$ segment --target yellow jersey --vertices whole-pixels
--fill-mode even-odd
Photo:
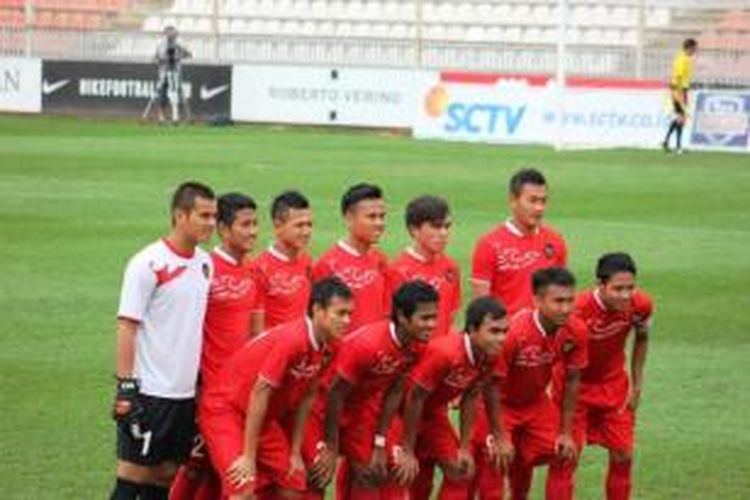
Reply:
[[[689,89],[692,77],[693,66],[692,63],[692,57],[683,50],[681,50],[675,57],[673,62],[672,73],[670,84],[672,88],[684,90]]]

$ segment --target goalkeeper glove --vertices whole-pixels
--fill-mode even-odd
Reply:
[[[139,384],[137,379],[130,377],[117,377],[116,394],[113,409],[113,417],[116,422],[126,424],[131,428],[141,429],[139,419],[144,414],[144,409],[138,400],[139,390]]]

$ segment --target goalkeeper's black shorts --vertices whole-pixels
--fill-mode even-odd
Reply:
[[[184,462],[188,457],[197,430],[195,422],[195,399],[186,399],[176,400],[143,395],[139,395],[138,399],[144,410],[137,429],[125,422],[117,423],[117,455],[119,459],[146,466],[155,465],[165,461]]]

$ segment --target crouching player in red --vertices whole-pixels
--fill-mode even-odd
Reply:
[[[606,498],[610,500],[626,500],[630,497],[632,453],[634,438],[635,414],[640,399],[650,322],[653,306],[651,298],[644,292],[635,288],[636,266],[629,254],[611,253],[600,257],[596,271],[597,287],[578,296],[576,303],[576,313],[588,326],[588,364],[582,373],[578,399],[573,424],[575,437],[580,450],[587,443],[601,445],[609,450],[609,466],[606,481]],[[573,498],[573,476],[577,461],[551,464],[549,473],[550,481],[559,483],[560,499]],[[625,348],[630,331],[635,331],[629,378],[625,368]],[[557,398],[561,397],[561,377],[556,373],[554,391]]]
[[[393,444],[392,418],[401,406],[406,376],[419,357],[436,325],[438,296],[436,290],[423,281],[410,281],[403,284],[393,296],[391,319],[368,324],[346,337],[342,343],[336,360],[335,375],[328,395],[325,419],[325,438],[311,472],[315,482],[321,486],[332,479],[339,451],[346,459],[349,467],[345,484],[341,485],[336,497],[341,500],[404,498],[407,489],[397,487],[389,477],[389,449]]]
[[[314,284],[306,317],[283,324],[252,339],[228,361],[219,374],[219,381],[204,391],[199,402],[199,425],[206,442],[213,465],[222,477],[223,496],[232,500],[262,498],[299,498],[306,489],[306,475],[300,451],[304,426],[316,388],[315,384],[322,364],[325,345],[342,334],[348,326],[352,310],[351,290],[339,279],[329,278]]]
[[[481,391],[488,397],[483,408],[488,408],[492,429],[501,436],[497,392],[490,384],[494,358],[498,353],[508,329],[508,322],[504,307],[492,298],[484,297],[472,301],[466,310],[465,331],[460,334],[453,331],[432,341],[427,351],[410,375],[410,386],[404,412],[404,430],[401,442],[404,456],[398,477],[408,482],[415,470],[403,470],[418,461],[418,474],[411,490],[411,499],[430,499],[435,465],[439,465],[443,472],[443,480],[438,499],[468,500],[474,466],[470,445],[476,397]],[[461,429],[459,438],[450,422],[448,412],[448,403],[461,395]]]
[[[531,278],[534,297],[534,310],[521,312],[512,318],[509,331],[495,365],[501,404],[502,425],[506,442],[512,443],[514,455],[508,471],[512,499],[519,500],[528,498],[534,467],[555,460],[570,460],[575,458],[576,448],[572,435],[572,417],[581,371],[587,362],[586,325],[573,316],[575,278],[567,269],[554,267],[536,271]],[[498,471],[489,466],[478,467],[477,483],[481,499],[502,499],[505,469]],[[485,445],[493,441],[485,418],[479,412],[474,437],[474,447],[477,461],[484,463]],[[561,404],[557,407],[546,392],[552,378],[553,366],[562,364],[564,371],[564,391]],[[547,496],[551,494],[548,484]]]
[[[222,364],[244,345],[251,335],[251,312],[256,304],[257,292],[254,280],[253,267],[248,257],[257,240],[258,226],[256,205],[253,199],[238,193],[228,193],[218,198],[217,227],[221,242],[210,254],[214,269],[210,284],[206,314],[203,325],[203,343],[200,370],[200,391],[216,383],[217,376]],[[213,500],[219,496],[220,486],[219,478],[210,465],[210,461],[206,454],[202,437],[197,435],[188,463],[181,467],[170,490],[170,500]]]

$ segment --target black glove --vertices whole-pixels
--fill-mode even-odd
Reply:
[[[137,379],[129,377],[117,377],[116,395],[113,408],[113,419],[119,423],[127,424],[131,427],[135,426],[136,428],[140,427],[140,419],[144,413],[144,409],[138,400],[139,390],[139,384]]]

